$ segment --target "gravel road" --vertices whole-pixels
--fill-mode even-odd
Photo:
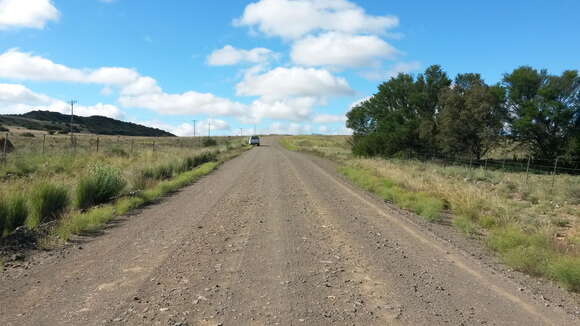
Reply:
[[[437,236],[425,227],[398,213],[384,203],[348,184],[337,175],[331,164],[305,154],[290,152],[279,146],[273,137],[263,146],[255,148],[224,164],[219,170],[180,192],[119,221],[100,236],[83,239],[64,250],[39,253],[3,273],[0,286],[0,325],[363,325],[579,325],[580,321],[556,305],[545,304],[520,287],[518,283]]]

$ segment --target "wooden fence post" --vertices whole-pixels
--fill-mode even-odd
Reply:
[[[551,191],[553,195],[553,191],[555,183],[555,179],[557,171],[557,166],[559,158],[557,157],[555,161],[553,173],[553,178],[552,180]]]
[[[526,172],[525,183],[528,184],[529,172],[530,163],[531,159],[531,156],[528,156],[527,166],[526,168]]]
[[[43,137],[42,150],[42,154],[45,154],[45,150],[46,138],[46,134],[44,134]]]
[[[96,142],[96,150],[97,154],[99,151],[100,139],[101,138],[97,137]]]
[[[9,136],[8,131],[5,135],[3,149],[3,162],[5,166],[7,162],[7,150],[8,134]]]

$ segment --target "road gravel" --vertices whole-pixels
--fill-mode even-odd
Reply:
[[[265,138],[263,146],[257,147],[226,163],[215,172],[189,187],[112,225],[102,235],[82,238],[64,250],[36,253],[25,262],[13,264],[2,276],[0,287],[0,325],[402,325],[579,325],[580,321],[560,306],[547,304],[521,287],[518,282],[493,268],[370,195],[354,187],[337,175],[332,164],[305,154],[286,151],[272,138]]]

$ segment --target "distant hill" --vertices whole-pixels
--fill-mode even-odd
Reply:
[[[175,135],[165,131],[132,123],[101,116],[82,117],[78,116],[73,116],[73,123],[72,128],[74,133],[88,133],[106,135],[139,136],[166,137],[174,137]],[[7,127],[21,127],[33,130],[40,130],[58,133],[68,133],[70,129],[70,115],[65,115],[57,112],[45,111],[32,111],[27,113],[19,115],[0,115],[0,126]]]

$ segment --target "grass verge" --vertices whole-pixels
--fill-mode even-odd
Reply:
[[[347,165],[339,167],[339,172],[345,176],[354,183],[366,190],[371,192],[377,195],[383,199],[403,208],[412,211],[430,221],[436,221],[441,219],[441,215],[445,205],[443,201],[428,194],[424,193],[417,193],[408,191],[396,185],[391,181],[380,177],[374,174],[372,170],[353,165]]]

